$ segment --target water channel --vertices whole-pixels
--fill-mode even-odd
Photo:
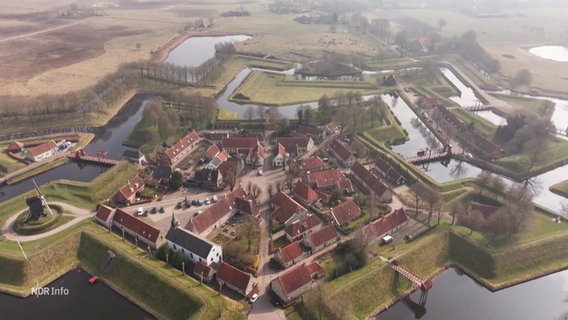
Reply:
[[[456,269],[448,269],[434,279],[434,285],[428,293],[424,310],[420,310],[420,307],[413,309],[424,313],[420,319],[427,320],[453,319],[468,320],[475,320],[484,319],[491,320],[504,319],[527,320],[559,320],[564,318],[568,312],[568,304],[565,299],[568,292],[568,271],[563,271],[495,292],[490,291]],[[403,300],[376,316],[377,320],[408,320],[418,318],[413,310],[408,307],[411,303]],[[411,294],[408,298],[419,305],[421,292],[418,290]]]
[[[47,286],[36,294],[23,299],[5,294],[0,294],[0,308],[3,314],[0,318],[21,320],[30,319],[57,319],[61,320],[90,319],[96,320],[103,319],[155,319],[152,315],[131,302],[100,281],[93,285],[89,284],[88,280],[91,276],[79,268],[68,273]]]

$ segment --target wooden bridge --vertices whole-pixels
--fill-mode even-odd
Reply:
[[[120,162],[120,160],[108,158],[106,158],[106,152],[98,152],[96,156],[91,156],[86,153],[83,149],[79,149],[74,153],[66,153],[67,158],[78,161],[87,162],[98,164],[111,166],[116,164]]]
[[[450,158],[452,155],[451,145],[445,145],[443,149],[434,151],[428,148],[419,150],[416,156],[407,158],[405,160],[410,163],[415,164],[419,164],[438,161]]]
[[[432,287],[433,285],[431,280],[423,280],[420,278],[396,263],[397,262],[389,262],[390,266],[396,271],[400,274],[408,279],[413,283],[418,286],[421,290],[421,291],[425,292],[429,291]]]

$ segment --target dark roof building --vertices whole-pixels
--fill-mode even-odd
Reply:
[[[214,263],[219,263],[222,259],[222,248],[218,245],[210,241],[205,239],[190,231],[180,227],[174,227],[172,226],[166,235],[166,239],[170,248],[176,252],[180,250],[194,263],[201,262],[208,266]]]

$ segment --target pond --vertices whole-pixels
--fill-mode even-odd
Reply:
[[[564,319],[568,313],[568,305],[566,298],[568,291],[568,270],[552,274],[521,284],[495,292],[490,291],[456,269],[448,269],[434,279],[432,288],[428,293],[425,305],[421,308],[419,303],[421,294],[420,289],[409,296],[410,300],[403,300],[376,316],[376,320],[398,320],[419,318],[416,313],[426,312],[419,319],[428,320],[450,319],[471,320],[487,319],[544,320],[555,320]],[[409,306],[414,306],[413,312]]]
[[[192,67],[197,67],[215,55],[215,47],[217,44],[228,43],[235,43],[245,41],[252,38],[252,37],[245,35],[231,35],[227,36],[209,36],[199,37],[201,36],[190,37],[170,52],[168,57],[165,62],[181,66]]]
[[[548,45],[546,46],[533,47],[529,51],[529,53],[545,59],[554,61],[559,62],[568,62],[568,48],[563,46],[555,45]]]
[[[155,319],[152,315],[131,302],[100,281],[93,285],[88,284],[88,280],[91,276],[78,268],[66,274],[45,287],[50,294],[38,294],[24,299],[0,293],[0,309],[7,319],[57,319],[61,320],[90,319],[96,320],[101,319]]]

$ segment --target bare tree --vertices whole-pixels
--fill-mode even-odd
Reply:
[[[483,190],[489,185],[492,180],[492,173],[488,171],[484,170],[480,172],[477,177],[477,181],[479,185],[480,189],[479,194],[482,194]]]
[[[255,114],[255,111],[253,107],[251,106],[249,106],[245,111],[244,115],[249,121],[253,121],[252,120]]]
[[[262,193],[262,189],[257,185],[259,184],[253,184],[251,188],[251,192],[250,194],[257,200]]]
[[[295,180],[293,176],[291,175],[287,175],[285,182],[287,189],[288,187],[289,194],[292,194],[293,189],[295,184]]]
[[[415,199],[415,216],[417,216],[420,208],[424,200],[422,196],[426,191],[427,193],[427,188],[422,182],[418,181],[417,180],[410,188],[410,190],[414,193]]]
[[[272,197],[274,193],[275,188],[273,184],[272,183],[268,183],[266,187],[266,190],[268,194],[270,200],[271,198],[272,200]]]
[[[260,234],[260,228],[258,219],[255,218],[249,215],[244,215],[239,221],[238,233],[247,240],[248,247],[247,251],[249,252],[251,251],[252,241],[256,239]]]

